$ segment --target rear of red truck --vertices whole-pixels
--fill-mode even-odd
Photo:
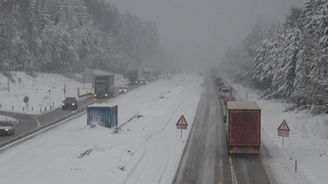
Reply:
[[[252,101],[227,101],[227,124],[226,128],[228,153],[229,155],[236,154],[242,154],[259,155],[260,151],[261,139],[261,111],[259,107],[256,102]]]

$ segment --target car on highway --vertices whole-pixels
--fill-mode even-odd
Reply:
[[[0,135],[13,135],[15,132],[15,124],[13,122],[9,121],[0,121]]]
[[[78,102],[76,98],[74,97],[66,97],[63,102],[62,105],[62,110],[74,110],[78,109]]]
[[[127,93],[128,89],[128,87],[126,86],[123,86],[119,87],[118,91],[120,94]]]

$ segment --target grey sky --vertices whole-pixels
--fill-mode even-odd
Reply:
[[[212,62],[223,54],[226,48],[233,46],[241,42],[242,38],[249,32],[256,19],[259,17],[265,21],[272,22],[278,20],[283,20],[291,6],[297,6],[301,7],[307,0],[109,0],[117,6],[121,11],[128,10],[134,14],[144,19],[156,22],[160,32],[161,42],[164,47],[167,48],[170,53],[174,51],[180,53],[176,57],[177,60],[189,61],[194,60],[196,64],[201,61],[206,62]]]

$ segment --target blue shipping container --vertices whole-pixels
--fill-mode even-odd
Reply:
[[[87,107],[87,125],[94,124],[98,124],[104,127],[109,128],[117,127],[118,123],[118,106],[112,106],[114,107],[107,106],[103,106],[96,104],[98,105],[92,105]]]

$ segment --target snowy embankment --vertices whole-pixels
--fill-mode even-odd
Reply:
[[[273,176],[278,184],[326,184],[328,180],[328,176],[326,172],[328,169],[328,157],[327,153],[328,149],[328,115],[321,115],[313,117],[308,111],[303,111],[297,112],[293,111],[285,112],[285,109],[291,105],[271,100],[261,100],[256,93],[237,84],[231,85],[236,89],[238,97],[244,99],[247,95],[249,100],[256,100],[261,108],[262,112],[262,142],[266,148],[267,156],[263,161],[266,166],[273,171]],[[278,137],[277,129],[283,120],[286,120],[290,129],[290,137],[285,138],[284,148],[282,148],[282,137]],[[297,172],[295,172],[295,162],[297,159]]]
[[[59,183],[68,184],[75,183],[86,184],[95,183],[99,184],[112,183],[118,184],[122,183],[157,184],[166,184],[171,183],[178,165],[189,133],[191,128],[202,90],[201,85],[202,78],[196,75],[178,75],[169,80],[159,80],[149,85],[143,86],[111,100],[110,105],[118,105],[119,111],[119,126],[138,112],[140,118],[135,118],[124,126],[118,134],[112,134],[113,130],[100,127],[90,128],[86,126],[86,113],[79,117],[12,148],[0,154],[0,165],[5,166],[0,168],[0,183],[24,184],[47,183]],[[177,120],[183,113],[190,126],[183,133],[183,141],[180,140],[180,134],[175,125]]]
[[[2,97],[0,100],[0,110],[35,114],[40,113],[40,108],[43,113],[45,111],[45,107],[47,107],[47,111],[49,111],[50,106],[60,107],[62,102],[65,97],[70,96],[77,96],[77,89],[80,89],[80,95],[92,92],[92,83],[81,83],[77,81],[59,74],[36,73],[30,74],[23,72],[10,72],[9,83],[9,92],[8,89],[8,78],[2,74],[0,74],[0,94]],[[121,85],[126,82],[121,75],[115,75],[115,82],[117,85]],[[108,73],[100,71],[93,71],[94,74],[108,74]],[[28,104],[29,105],[25,104],[23,100],[26,95],[29,99]],[[78,74],[73,75],[78,79],[82,77],[82,76]],[[92,82],[92,79],[87,80]]]

